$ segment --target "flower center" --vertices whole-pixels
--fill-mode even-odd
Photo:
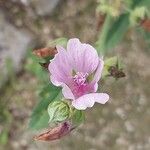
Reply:
[[[75,76],[73,77],[74,81],[78,86],[85,85],[86,85],[86,79],[88,75],[88,73],[77,72]]]

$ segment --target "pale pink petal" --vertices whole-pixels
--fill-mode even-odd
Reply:
[[[95,102],[102,104],[105,104],[109,99],[109,95],[106,93],[94,93],[98,95],[95,95]]]
[[[68,99],[75,99],[75,98],[71,90],[65,83],[59,82],[52,76],[50,76],[50,79],[52,83],[56,86],[61,86],[62,88],[62,92],[65,98]]]
[[[65,84],[63,84],[62,87],[63,87],[62,92],[63,94],[66,99],[70,99],[74,100],[75,98],[70,88]]]
[[[84,110],[88,107],[92,107],[93,106],[95,102],[97,102],[101,104],[105,104],[109,99],[109,95],[105,93],[89,93],[91,94],[87,94],[82,96],[75,100],[73,100],[72,104],[76,109],[80,110]]]
[[[73,68],[76,72],[89,73],[89,74],[95,71],[98,65],[99,61],[98,55],[96,51],[91,45],[87,44],[83,44],[78,40],[80,39],[73,38],[75,39],[71,39],[68,41],[67,48],[67,52],[69,56],[69,60]]]
[[[58,82],[57,78],[56,80],[55,78],[55,76],[54,78],[51,74],[50,79],[53,85],[54,84],[56,86],[61,86],[62,84],[62,82]]]
[[[93,79],[92,82],[95,83],[99,81],[101,77],[103,68],[104,66],[104,61],[101,59],[99,59],[99,63],[97,68]]]
[[[59,45],[56,45],[57,52],[58,51],[65,51],[67,50],[63,47]]]
[[[83,54],[80,59],[81,59],[82,63],[80,65],[82,71],[83,69],[83,72],[86,72],[90,74],[93,73],[96,69],[99,63],[99,58],[97,52],[95,48],[88,44],[82,44],[82,48],[84,52],[84,56]]]
[[[81,72],[82,71],[78,69],[79,63],[81,66],[81,64],[83,60],[80,59],[81,55],[83,55],[83,52],[85,51],[82,50],[81,43],[79,40],[80,39],[75,38],[74,39],[70,39],[67,44],[67,52],[69,56],[69,61],[73,69],[77,72]]]
[[[71,75],[72,69],[68,60],[67,52],[66,51],[63,47],[57,46],[57,50],[58,52],[55,56],[51,61],[51,63],[50,63],[48,68],[50,73],[53,77],[55,80],[56,81],[57,79],[57,82],[61,82],[66,83],[68,79],[69,76]]]
[[[80,49],[81,41],[80,43],[79,39],[75,38],[71,39],[70,39],[67,44],[67,51],[73,51],[71,52],[78,51]]]
[[[95,93],[98,89],[98,83],[95,83],[94,86],[94,91]]]

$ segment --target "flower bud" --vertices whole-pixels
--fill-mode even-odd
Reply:
[[[60,100],[58,101],[54,101],[49,104],[48,109],[49,119],[49,123],[55,123],[62,122],[69,118],[70,117],[71,109],[67,102]]]

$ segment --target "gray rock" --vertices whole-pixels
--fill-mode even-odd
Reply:
[[[3,13],[3,12],[0,11],[0,71],[0,88],[2,85],[4,80],[5,81],[7,79],[10,73],[10,70],[14,72],[18,72],[22,67],[22,63],[21,62],[25,56],[27,50],[30,46],[33,41],[33,36],[28,33],[27,31],[21,30],[16,28],[8,22],[7,22]]]
[[[30,2],[30,0],[10,0],[13,2],[20,2],[25,5],[28,5]]]
[[[37,14],[41,16],[46,16],[51,14],[54,9],[55,9],[57,5],[61,0],[32,0],[32,3],[34,7]]]

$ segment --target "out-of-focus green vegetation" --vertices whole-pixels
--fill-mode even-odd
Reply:
[[[147,19],[148,16],[149,18],[150,11],[149,13],[150,7],[150,1],[146,0],[134,0],[130,2],[132,3],[126,3],[129,1],[123,0],[125,1],[117,0],[113,1],[115,2],[104,0],[102,0],[97,8],[97,11],[102,13],[106,15],[106,18],[104,24],[100,33],[98,37],[98,41],[96,42],[96,46],[99,52],[103,54],[104,54],[109,50],[115,47],[123,38],[126,34],[128,30],[132,27],[132,31],[135,27],[136,28],[141,24],[142,20]]]

